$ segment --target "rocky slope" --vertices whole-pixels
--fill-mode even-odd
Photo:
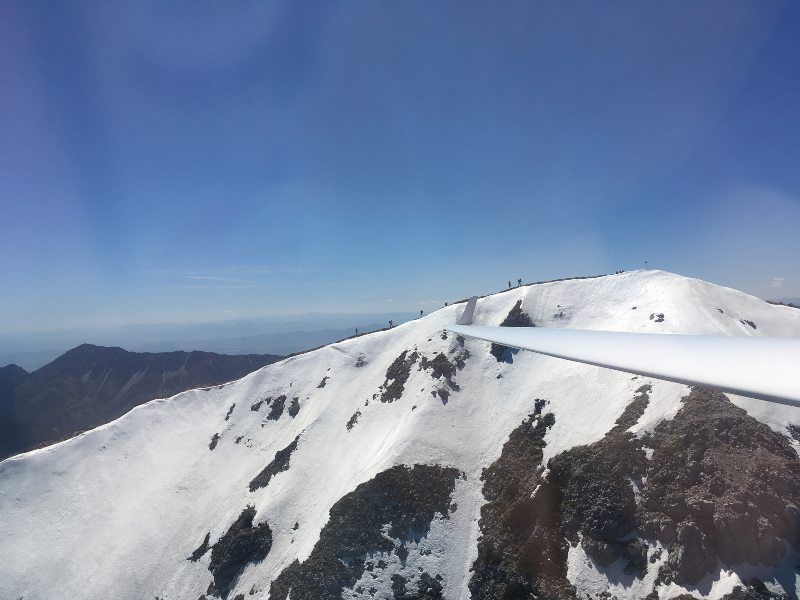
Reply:
[[[273,355],[227,355],[203,352],[136,353],[117,348],[84,344],[69,351],[45,366],[29,374],[14,364],[0,369],[0,459],[19,452],[57,441],[117,418],[136,406],[153,399],[168,397],[189,389],[232,381],[281,358]]]
[[[510,355],[482,341],[457,339],[441,330],[462,311],[458,305],[392,329],[341,342],[266,367],[236,382],[141,405],[121,418],[65,442],[0,462],[0,577],[5,597],[42,598],[292,598],[493,598],[796,598],[800,509],[800,446],[792,435],[800,431],[800,410],[639,377],[524,352]],[[474,322],[612,330],[800,337],[800,311],[772,305],[743,293],[663,272],[649,271],[520,287],[479,300]]]

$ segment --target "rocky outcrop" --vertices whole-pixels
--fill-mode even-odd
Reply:
[[[531,319],[521,308],[522,301],[520,298],[500,324],[501,327],[535,327],[535,323]],[[492,343],[490,352],[498,362],[512,362],[513,354],[517,351],[499,344]]]
[[[260,523],[254,527],[253,522],[256,512],[254,506],[247,506],[228,530],[214,545],[211,550],[211,557],[208,569],[212,574],[214,579],[213,586],[218,594],[225,598],[235,580],[241,572],[248,564],[262,561],[268,554],[272,545],[272,533],[267,523]]]
[[[381,402],[392,402],[399,399],[402,395],[407,381],[410,375],[411,369],[418,359],[419,355],[417,351],[410,352],[405,349],[392,363],[387,370],[384,383],[381,387],[381,391],[380,398]]]
[[[659,572],[657,582],[694,585],[720,563],[733,567],[741,563],[779,565],[790,545],[797,545],[800,533],[800,462],[788,439],[733,405],[723,394],[696,388],[683,400],[683,406],[674,419],[660,423],[651,435],[639,438],[627,430],[637,422],[648,405],[650,386],[642,386],[609,432],[599,442],[570,449],[550,459],[546,477],[541,461],[545,433],[554,417],[542,414],[542,402],[528,419],[510,435],[498,460],[483,473],[485,504],[481,512],[478,558],[470,585],[473,599],[526,597],[573,598],[574,592],[566,579],[567,544],[581,544],[587,555],[600,566],[622,559],[626,572],[640,578],[647,572],[650,550],[658,540],[667,550],[667,558]],[[770,598],[762,585],[748,584],[730,598]]]
[[[299,397],[294,397],[292,400],[290,405],[287,411],[290,417],[295,418],[299,412],[300,408]]]
[[[653,450],[637,516],[640,531],[645,536],[657,539],[670,548],[667,564],[662,573],[662,580],[694,584],[716,566],[717,559],[728,566],[744,562],[778,565],[790,544],[796,544],[800,529],[800,461],[787,438],[754,419],[720,393],[695,388],[683,402],[683,406],[674,419],[660,423],[647,443]]]
[[[641,558],[642,545],[636,546],[636,540],[626,541],[620,540],[635,529],[637,505],[633,485],[641,486],[647,467],[647,458],[641,442],[627,431],[642,415],[648,403],[649,386],[642,386],[613,427],[602,440],[590,445],[576,447],[553,458],[549,463],[549,482],[558,488],[561,501],[561,529],[565,537],[573,544],[581,542],[588,555],[601,565],[607,565],[624,554],[629,557],[627,567],[629,571],[641,574],[647,563]]]
[[[291,590],[291,600],[332,600],[341,598],[344,588],[352,589],[366,570],[385,568],[386,563],[376,565],[367,559],[370,554],[381,552],[395,552],[402,557],[408,553],[404,540],[427,535],[432,521],[437,513],[446,519],[451,509],[450,499],[459,472],[455,469],[432,465],[400,465],[382,472],[343,497],[331,508],[329,521],[321,531],[319,540],[307,560],[293,562],[271,583],[270,598],[274,600],[286,600]],[[425,584],[431,591],[425,598],[437,597],[433,584],[426,579]],[[397,583],[398,590],[405,590],[406,580]]]
[[[196,562],[208,551],[209,547],[210,533],[207,533],[203,541],[199,547],[193,551],[191,555],[186,559],[192,562]]]
[[[281,395],[273,400],[272,399],[270,412],[265,419],[269,420],[278,420],[282,415],[284,411],[285,405],[287,398],[285,395]]]
[[[557,488],[544,481],[542,460],[545,434],[555,421],[552,413],[542,414],[545,402],[536,399],[534,412],[512,432],[502,450],[500,458],[484,471],[481,477],[486,504],[482,507],[479,525],[478,556],[472,568],[473,574],[468,586],[473,598],[483,600],[538,597],[553,598],[573,598],[574,592],[566,577],[567,543],[560,531],[560,497]]]
[[[292,453],[296,450],[300,438],[299,434],[290,444],[281,450],[277,451],[273,459],[249,484],[249,490],[252,492],[260,488],[266,487],[269,483],[272,477],[281,472],[288,470]]]

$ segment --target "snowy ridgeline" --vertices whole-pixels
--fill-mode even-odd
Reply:
[[[797,554],[792,548],[800,533],[800,464],[792,434],[800,431],[800,409],[698,391],[681,386],[523,352],[513,353],[480,341],[458,339],[441,331],[463,310],[459,304],[392,329],[337,343],[266,367],[234,383],[149,402],[114,421],[68,441],[0,462],[0,597],[29,600],[57,598],[179,599],[220,598],[514,598],[659,597],[770,598],[775,591],[795,598]],[[521,287],[479,300],[474,322],[493,326],[523,313],[537,326],[644,332],[800,337],[800,312],[721,287],[657,270]]]

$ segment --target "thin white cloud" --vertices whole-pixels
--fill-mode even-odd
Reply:
[[[771,287],[776,288],[782,288],[785,277],[774,277],[771,283]]]

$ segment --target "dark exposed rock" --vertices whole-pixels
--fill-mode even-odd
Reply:
[[[212,437],[208,447],[210,451],[213,451],[216,447],[220,438],[220,434],[219,433],[215,433]]]
[[[394,574],[391,576],[393,600],[441,600],[443,597],[443,588],[440,582],[441,576],[431,577],[429,573],[423,571],[416,583],[416,590],[410,592],[408,588],[413,586],[413,580],[408,579],[398,574]]]
[[[393,574],[391,577],[393,598],[405,600],[406,596],[406,579],[398,574]]]
[[[758,329],[753,321],[741,319],[740,322],[745,325],[749,325],[753,330]]]
[[[292,453],[296,450],[300,438],[299,434],[288,446],[276,452],[275,456],[271,462],[249,483],[249,488],[251,492],[268,485],[272,477],[281,472],[288,470]]]
[[[663,322],[665,317],[664,313],[651,313],[650,316],[650,320],[653,320],[654,322],[659,323]]]
[[[715,567],[717,559],[728,565],[745,562],[776,565],[782,560],[788,545],[797,542],[800,528],[800,461],[786,437],[775,432],[734,405],[721,393],[696,388],[683,400],[683,406],[674,419],[658,424],[649,443],[654,449],[637,516],[641,532],[670,545],[666,576],[680,583],[694,583]]]
[[[320,382],[317,387],[319,389],[321,389],[325,387],[329,378],[329,376],[325,375]]]
[[[549,481],[558,488],[561,499],[561,526],[563,534],[574,544],[580,539],[587,554],[600,565],[608,565],[626,552],[636,561],[627,567],[633,571],[646,570],[646,555],[642,561],[636,548],[630,548],[620,540],[636,527],[636,499],[629,480],[641,481],[647,469],[647,458],[640,441],[626,430],[637,422],[648,404],[650,386],[642,386],[605,437],[599,441],[587,446],[578,446],[556,456],[549,463]]]
[[[466,365],[466,360],[470,358],[470,352],[464,346],[465,341],[463,337],[457,335],[458,348],[454,352],[455,355],[453,359],[453,362],[458,370],[463,370]]]
[[[236,405],[234,402],[229,409],[225,417],[225,421],[228,421]]]
[[[428,360],[427,357],[423,356],[420,361],[420,368],[426,370],[430,370],[432,378],[444,378],[449,381],[456,374],[456,367],[447,358],[443,353],[439,353],[432,360]]]
[[[368,553],[387,552],[395,550],[395,543],[382,534],[384,525],[389,525],[388,536],[401,540],[426,536],[436,512],[447,518],[450,508],[450,500],[459,472],[454,469],[431,465],[415,465],[411,467],[400,465],[382,472],[343,497],[331,508],[329,521],[321,531],[319,540],[306,561],[302,563],[295,561],[271,583],[270,598],[274,600],[286,600],[290,590],[292,600],[331,600],[341,598],[343,589],[354,587],[367,568],[364,558]],[[377,562],[377,568],[386,568],[386,562],[381,560]]]
[[[191,556],[186,559],[194,562],[198,561],[208,550],[209,546],[210,533],[207,533],[203,541],[199,547],[192,552]]]
[[[406,383],[410,375],[411,369],[420,356],[416,350],[410,353],[405,349],[393,362],[387,370],[384,384],[381,387],[383,391],[380,396],[381,402],[392,402],[399,399],[402,395]]]
[[[533,327],[535,325],[528,315],[521,309],[522,301],[521,298],[509,312],[505,319],[501,322],[500,326],[513,327]]]
[[[622,414],[617,420],[610,433],[615,434],[624,432],[628,429],[636,424],[643,414],[649,403],[649,394],[652,390],[651,384],[645,384],[638,388],[632,401],[627,405]]]
[[[409,554],[409,552],[405,544],[401,544],[397,549],[396,547],[396,554],[404,564]]]
[[[797,543],[800,522],[800,462],[787,439],[730,403],[724,395],[696,388],[683,400],[683,406],[674,419],[660,423],[651,436],[639,440],[625,431],[638,420],[646,407],[649,388],[644,385],[605,437],[592,445],[576,447],[550,460],[548,481],[560,494],[561,532],[572,542],[581,541],[588,555],[603,566],[622,556],[630,573],[645,573],[647,565],[647,550],[642,540],[629,538],[635,532],[668,546],[668,558],[660,573],[660,580],[692,585],[716,568],[718,560],[727,565],[748,562],[779,565],[789,544]],[[652,459],[647,461],[642,442],[653,449]],[[631,481],[642,491],[637,501]]]
[[[646,456],[639,441],[626,430],[637,422],[647,406],[650,386],[642,386],[609,433],[600,441],[588,446],[578,446],[551,459],[548,477],[543,479],[541,462],[545,431],[555,421],[552,414],[542,414],[546,401],[536,398],[534,413],[513,432],[504,446],[501,456],[483,475],[486,503],[481,512],[481,537],[470,587],[473,598],[575,598],[575,592],[566,577],[567,539],[575,543],[582,540],[585,551],[598,563],[606,566],[621,556],[627,560],[627,572],[639,575],[647,571],[647,544],[637,539],[620,539],[635,528],[636,500],[628,480],[642,477],[646,467]]]
[[[473,598],[485,600],[538,597],[553,598],[574,598],[574,591],[566,577],[567,544],[559,530],[559,500],[557,488],[542,479],[542,461],[545,433],[555,420],[551,412],[542,416],[540,408],[511,433],[502,450],[500,458],[484,471],[481,478],[484,483],[483,494],[487,501],[482,508],[479,524],[481,535],[478,542],[478,556],[473,566],[469,588]]]
[[[359,411],[355,411],[357,412],[353,414],[348,421],[346,425],[347,430],[350,431],[354,427],[357,422],[359,417],[361,416],[361,412]]]
[[[452,361],[443,353],[438,353],[432,360],[423,355],[419,360],[421,370],[429,371],[432,379],[444,379],[448,387],[453,390],[457,391],[461,390],[454,380],[455,375],[466,366],[466,359],[470,358],[469,352],[464,346],[464,338],[459,335],[456,339],[456,343],[449,353],[453,355]],[[441,388],[430,391],[434,397],[438,394],[444,404],[447,404],[450,393],[446,388]]]
[[[257,412],[265,401],[268,405],[270,403],[272,399],[268,397],[259,400],[252,404],[250,408],[251,411]]]
[[[272,400],[270,413],[266,417],[267,420],[278,420],[282,415],[285,407],[285,403],[287,398],[285,395],[282,395]]]
[[[520,298],[499,326],[506,327],[535,327],[534,323],[527,314],[521,309],[522,301]],[[504,362],[511,363],[513,360],[513,354],[516,350],[494,343],[492,343],[490,352],[498,362]]]
[[[358,368],[364,367],[368,362],[365,354],[362,353],[357,356],[356,361],[354,366]]]
[[[293,418],[299,413],[300,407],[299,401],[299,397],[294,397],[291,402],[290,406],[288,410],[288,414]]]
[[[440,379],[444,378],[448,387],[456,391],[461,390],[453,378],[459,370],[463,369],[465,365],[465,360],[469,355],[468,351],[464,350],[454,357],[455,362],[451,362],[443,353],[439,353],[431,360],[424,356],[420,360],[420,369],[430,371],[431,377],[435,379]]]
[[[540,417],[543,405],[510,436],[499,459],[483,475],[486,503],[481,512],[479,550],[470,587],[473,598],[574,597],[566,578],[566,541],[581,542],[589,557],[602,566],[622,557],[628,573],[640,578],[649,567],[647,539],[660,541],[667,548],[668,558],[659,573],[659,581],[692,585],[717,568],[718,561],[731,566],[743,562],[778,565],[790,544],[797,544],[800,525],[800,461],[786,437],[775,432],[730,403],[724,395],[696,388],[686,397],[675,419],[659,424],[651,435],[639,439],[626,431],[637,422],[647,407],[650,386],[642,386],[603,440],[567,451],[550,460],[547,479],[542,479],[541,451],[547,416]],[[752,581],[729,598],[780,598]],[[652,449],[652,458],[648,461],[643,444]]]
[[[214,578],[214,585],[222,596],[226,597],[232,583],[248,564],[262,561],[270,551],[272,543],[272,533],[267,523],[261,523],[254,527],[253,522],[256,512],[255,507],[247,506],[228,530],[212,547],[209,569]]]
[[[623,544],[622,556],[626,561],[625,572],[640,577],[644,576],[647,572],[648,562],[648,544],[643,540],[636,539]]]
[[[423,572],[420,576],[417,586],[417,597],[421,600],[441,600],[443,597],[443,588],[440,582],[441,576],[437,574],[435,577],[431,577],[429,573]]]
[[[242,593],[238,594],[232,599],[235,600],[244,600],[244,594],[240,594]]]

